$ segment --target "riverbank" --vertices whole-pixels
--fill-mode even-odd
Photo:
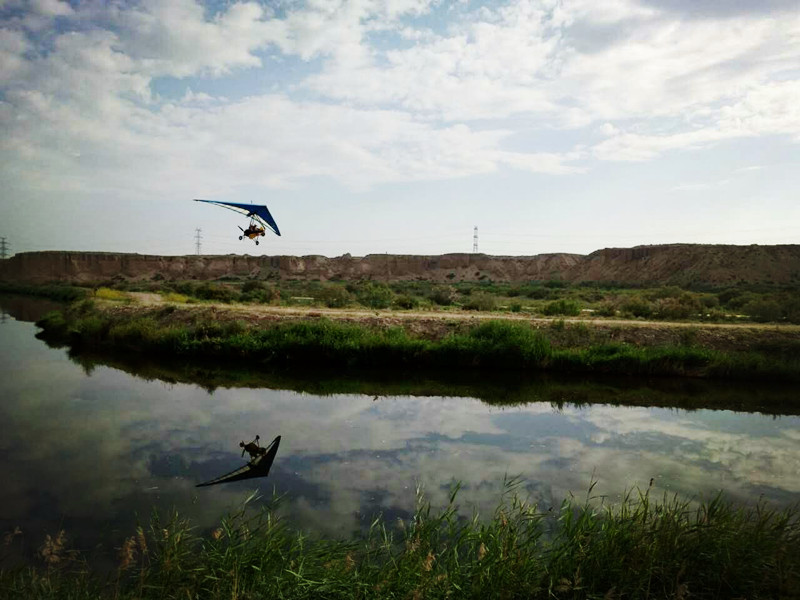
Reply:
[[[652,598],[796,598],[800,592],[800,527],[795,510],[776,512],[761,504],[754,507],[734,507],[719,497],[694,505],[676,498],[651,499],[649,490],[632,492],[617,505],[605,505],[589,491],[585,503],[569,497],[559,508],[530,505],[513,495],[519,482],[510,482],[501,504],[489,520],[459,518],[455,487],[448,506],[435,512],[418,492],[418,508],[412,517],[391,522],[379,517],[365,535],[345,540],[310,538],[289,529],[270,507],[257,511],[242,509],[212,530],[201,533],[177,513],[163,520],[155,515],[148,526],[132,530],[119,549],[116,570],[104,577],[88,569],[81,555],[71,548],[64,532],[48,538],[38,552],[43,567],[0,571],[0,589],[4,598],[211,598]],[[9,535],[6,544],[15,544],[15,536]]]
[[[76,350],[110,350],[195,359],[228,361],[240,364],[375,368],[515,371],[526,373],[539,371],[654,375],[790,381],[800,380],[800,330],[795,326],[751,326],[695,325],[633,322],[529,319],[496,315],[476,317],[467,313],[432,314],[387,312],[302,310],[242,305],[173,304],[122,295],[120,300],[83,300],[60,313],[54,313],[38,322],[44,337],[64,343]]]

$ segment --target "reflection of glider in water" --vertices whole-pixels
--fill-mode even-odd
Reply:
[[[209,481],[197,485],[196,487],[200,487],[229,482],[238,481],[267,476],[274,461],[282,436],[278,436],[265,448],[265,452],[257,456],[244,466],[229,473]]]
[[[254,241],[257,246],[259,243],[258,238],[266,235],[267,228],[280,237],[281,234],[279,228],[266,205],[258,205],[210,200],[198,199],[194,200],[216,205],[249,217],[250,220],[247,229],[239,227],[242,233],[238,238],[241,240],[246,237]]]

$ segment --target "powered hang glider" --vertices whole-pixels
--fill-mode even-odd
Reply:
[[[268,209],[266,205],[259,205],[218,201],[199,199],[194,199],[197,201],[216,205],[249,217],[250,221],[249,226],[245,229],[239,226],[242,233],[239,237],[239,241],[246,237],[254,241],[257,246],[259,243],[258,238],[265,236],[267,228],[280,237],[281,234],[277,224]]]

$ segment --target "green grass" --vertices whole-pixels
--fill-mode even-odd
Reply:
[[[621,287],[613,282],[572,284],[560,281],[536,281],[512,283],[484,281],[472,282],[449,280],[443,284],[426,281],[377,282],[369,281],[310,281],[273,278],[268,281],[229,278],[224,281],[181,281],[97,282],[94,287],[104,286],[118,291],[175,292],[195,301],[294,305],[296,297],[313,298],[311,304],[333,308],[360,307],[384,310],[391,307],[400,310],[415,307],[434,310],[452,307],[468,310],[514,310],[543,315],[578,315],[581,309],[591,310],[595,316],[666,321],[724,322],[748,320],[757,322],[800,323],[800,290],[797,286],[743,285],[730,288],[696,290],[689,286]],[[80,288],[56,285],[20,285],[0,283],[0,290],[71,300],[87,291]]]
[[[94,291],[94,297],[98,299],[105,300],[129,302],[131,301],[130,295],[121,291],[105,287],[101,287]]]
[[[451,492],[449,504],[435,511],[418,489],[417,510],[408,521],[388,522],[378,516],[366,532],[341,541],[307,536],[292,530],[276,515],[274,503],[258,510],[245,506],[205,533],[174,512],[165,519],[154,514],[149,525],[135,529],[120,545],[116,570],[105,576],[92,572],[60,535],[49,547],[43,566],[0,571],[0,590],[5,598],[113,598],[117,599],[250,598],[524,598],[528,599],[625,598],[792,598],[800,594],[800,530],[796,508],[777,512],[762,503],[751,507],[733,506],[719,497],[694,503],[671,496],[653,500],[648,490],[631,492],[619,504],[608,504],[589,493],[583,502],[571,497],[555,508],[529,504],[515,494],[519,482],[511,480],[497,509],[490,516],[465,518],[457,507],[458,485]]]
[[[800,362],[796,355],[775,355],[755,351],[730,353],[694,345],[675,344],[640,347],[627,343],[593,340],[587,329],[562,327],[551,330],[537,330],[526,323],[503,321],[487,321],[471,327],[458,329],[439,339],[420,338],[399,327],[380,328],[321,319],[278,323],[267,327],[251,326],[239,321],[221,321],[197,311],[184,311],[179,316],[174,305],[166,309],[138,309],[134,312],[100,310],[89,301],[83,301],[63,314],[50,314],[38,322],[47,338],[63,340],[76,349],[114,348],[127,351],[204,359],[216,358],[260,364],[341,367],[368,367],[514,370],[524,372],[544,370],[635,375],[676,375],[761,378],[800,380]],[[555,346],[549,338],[572,341],[575,347]]]

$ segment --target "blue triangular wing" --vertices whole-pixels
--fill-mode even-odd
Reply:
[[[197,201],[214,204],[233,210],[249,217],[255,217],[262,222],[265,227],[273,231],[276,235],[280,236],[281,234],[277,224],[268,209],[266,205],[259,205],[208,200],[200,199],[194,199]]]

